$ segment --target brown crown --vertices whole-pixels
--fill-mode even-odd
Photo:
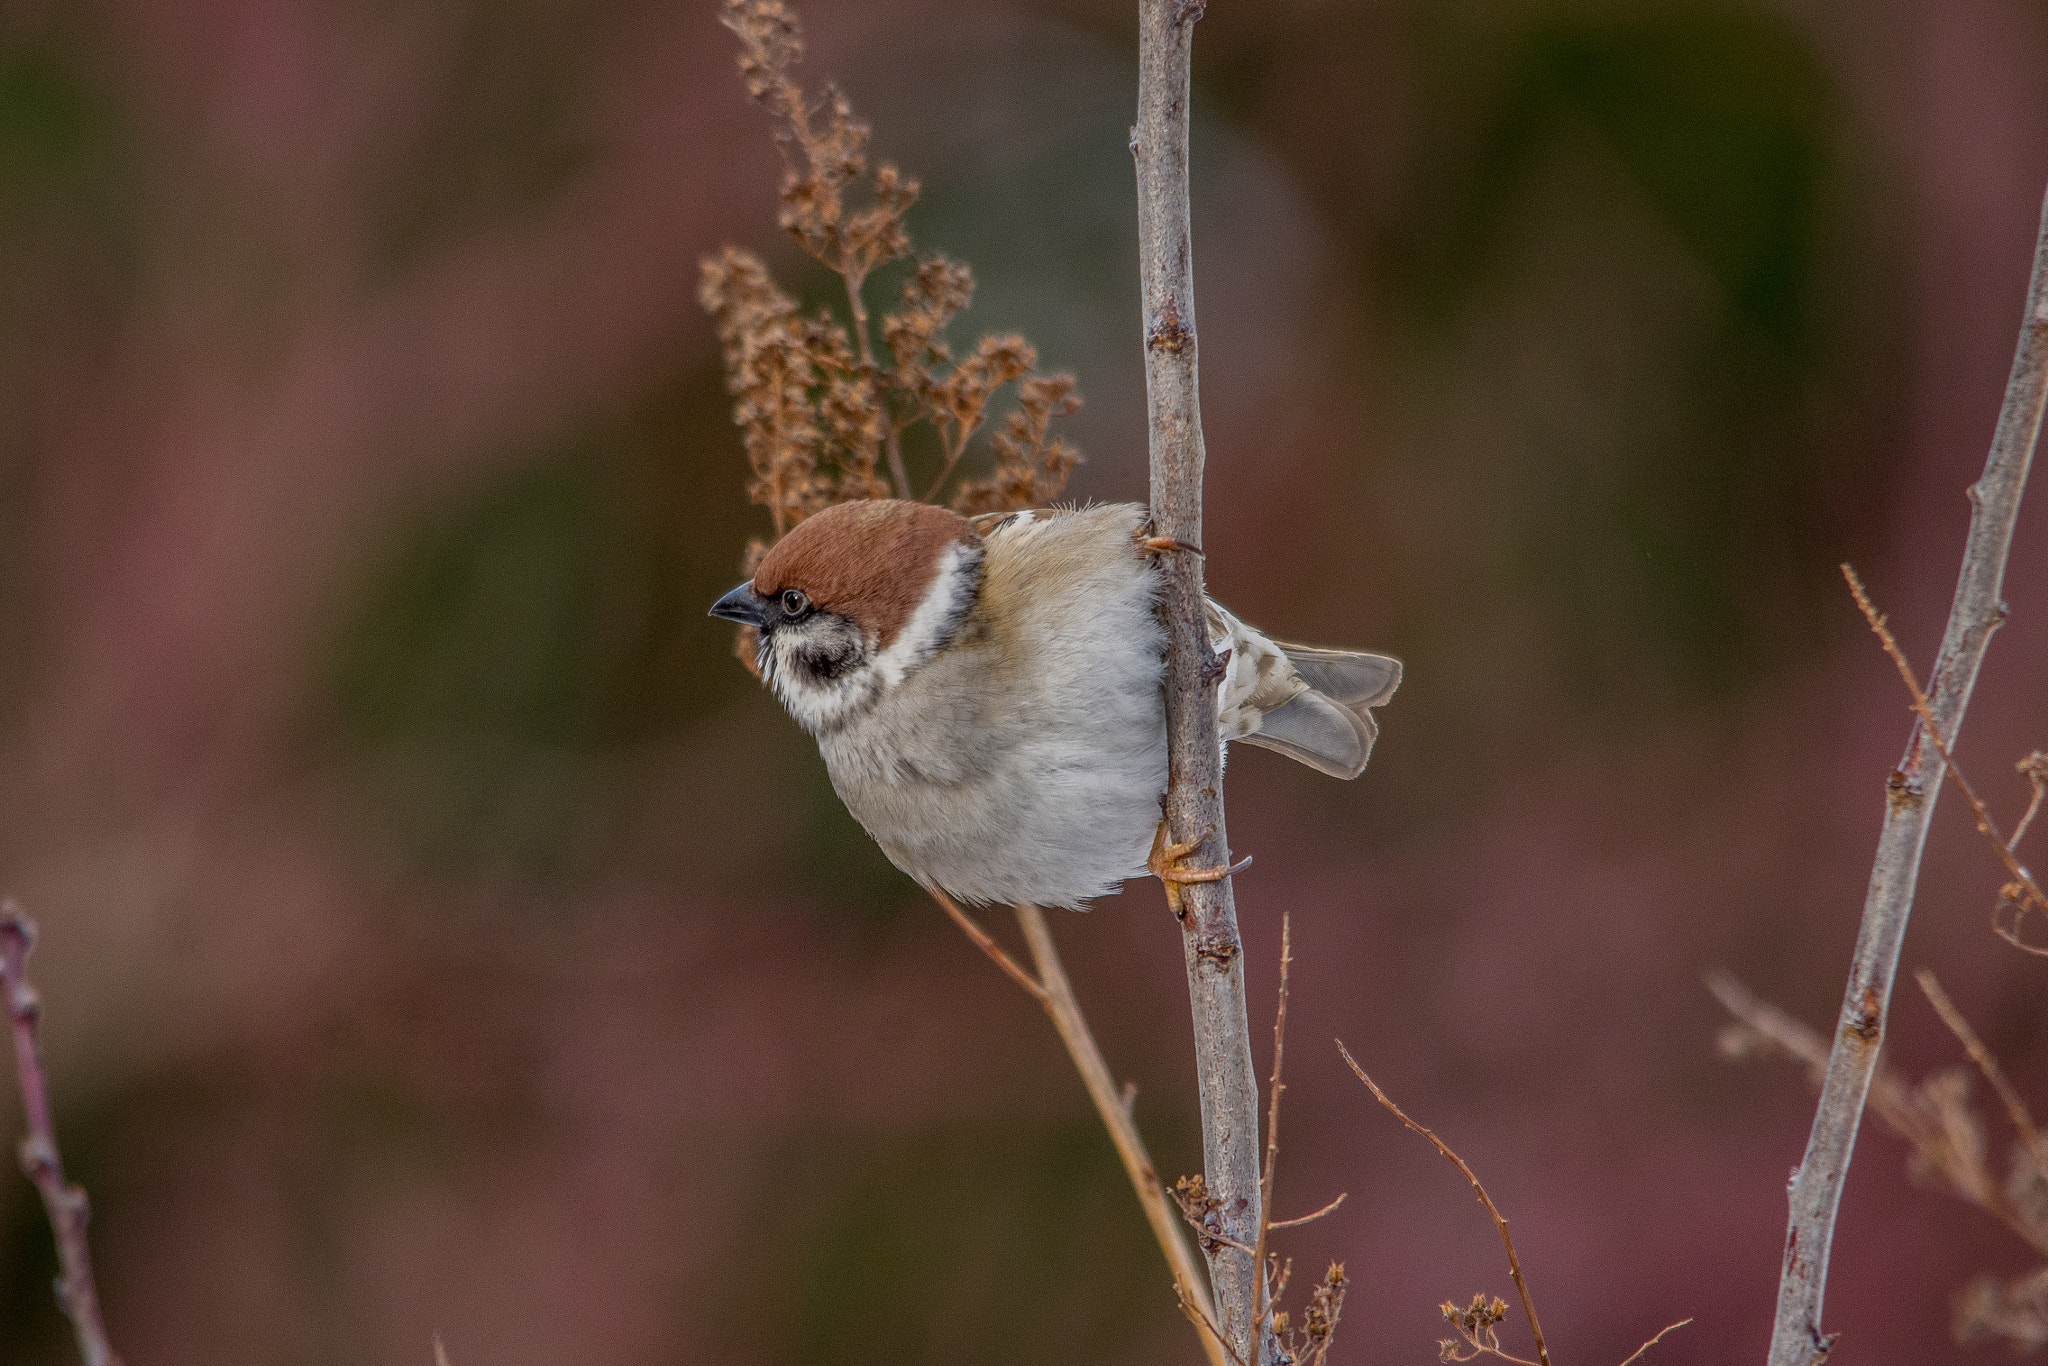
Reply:
[[[888,647],[928,591],[944,549],[955,542],[977,543],[979,538],[964,517],[944,507],[901,500],[865,500],[837,504],[807,519],[777,542],[761,560],[752,582],[757,593],[769,598],[791,587],[803,591],[818,608],[843,615],[879,633],[882,648]]]

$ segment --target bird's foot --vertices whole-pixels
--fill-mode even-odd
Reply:
[[[1233,865],[1199,868],[1183,868],[1179,861],[1200,846],[1208,834],[1187,843],[1169,842],[1167,822],[1161,820],[1147,862],[1148,872],[1161,880],[1171,909],[1177,919],[1185,919],[1181,888],[1185,884],[1218,882],[1240,871],[1252,863],[1250,855]]]

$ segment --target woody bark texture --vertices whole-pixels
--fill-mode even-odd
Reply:
[[[1168,628],[1166,706],[1169,734],[1169,782],[1165,811],[1171,841],[1194,846],[1184,862],[1188,868],[1222,868],[1230,862],[1222,796],[1215,683],[1220,675],[1206,629],[1201,545],[1204,448],[1200,422],[1188,175],[1190,57],[1193,29],[1204,8],[1200,0],[1140,0],[1139,101],[1131,145],[1136,165],[1144,342],[1150,425],[1150,491],[1155,533],[1185,548],[1160,555]],[[1235,1360],[1249,1364],[1273,1360],[1272,1335],[1254,1320],[1256,1274],[1250,1250],[1258,1240],[1261,1216],[1257,1082],[1251,1054],[1240,939],[1230,879],[1185,884],[1179,897],[1195,1039],[1207,1191],[1218,1200],[1221,1239],[1203,1238],[1219,1325]]]
[[[1770,1358],[1771,1366],[1815,1366],[1827,1356],[1835,1337],[1822,1331],[1822,1306],[1837,1208],[1879,1054],[1903,936],[1907,927],[1924,843],[1947,767],[1917,718],[1899,766],[1888,780],[1886,810],[1845,995],[1807,1150],[1791,1187],[1789,1225]],[[2044,207],[2019,343],[1985,470],[1969,493],[1973,511],[1961,573],[1928,693],[1938,735],[1951,753],[1991,635],[2005,617],[2001,588],[2014,528],[2048,393],[2048,202]]]

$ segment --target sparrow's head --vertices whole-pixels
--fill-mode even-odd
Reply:
[[[982,542],[967,520],[946,508],[901,500],[868,500],[837,504],[805,520],[768,551],[751,580],[723,596],[710,614],[757,627],[760,634],[758,662],[762,673],[799,724],[815,735],[829,734],[860,714],[950,641],[975,602],[981,580]]]

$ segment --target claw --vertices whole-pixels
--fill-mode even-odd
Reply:
[[[1182,884],[1218,882],[1251,865],[1251,857],[1247,856],[1235,864],[1223,867],[1181,868],[1178,861],[1195,850],[1207,837],[1206,832],[1201,838],[1185,843],[1169,843],[1167,822],[1161,820],[1147,862],[1148,872],[1161,880],[1171,909],[1177,919],[1184,919],[1185,913],[1181,898]]]
[[[1148,553],[1181,552],[1201,556],[1205,553],[1198,547],[1164,536],[1142,536],[1136,538],[1136,544],[1144,551]]]

